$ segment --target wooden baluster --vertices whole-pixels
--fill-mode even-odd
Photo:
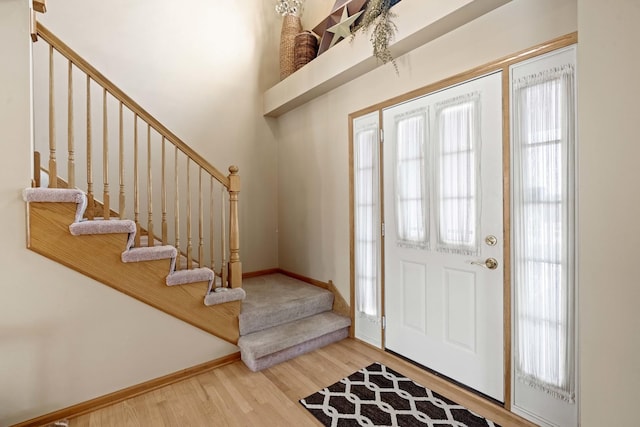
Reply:
[[[86,150],[87,164],[87,207],[86,211],[87,217],[90,220],[94,219],[95,215],[95,206],[93,190],[92,154],[92,130],[91,107],[91,79],[89,75],[87,75],[86,86],[86,112],[87,146]]]
[[[139,211],[139,173],[138,169],[139,165],[138,152],[138,115],[137,112],[134,116],[134,220],[136,227],[136,232],[134,244],[136,247],[140,247],[140,234]]]
[[[125,216],[125,194],[124,171],[124,140],[123,117],[123,104],[121,101],[119,104],[119,209],[119,218],[124,220]]]
[[[166,194],[166,143],[164,135],[162,138],[162,164],[161,169],[162,173],[161,192],[162,214],[162,245],[168,245],[168,240],[167,217]]]
[[[198,255],[198,263],[200,267],[205,267],[204,252],[204,225],[203,198],[202,173],[202,169],[200,166],[199,171],[199,227],[199,232]]]
[[[221,282],[223,287],[228,287],[228,271],[226,243],[227,234],[226,231],[226,222],[225,197],[225,193],[226,187],[223,186],[221,192],[221,255]]]
[[[148,123],[147,128],[147,198],[148,220],[147,226],[148,242],[148,246],[150,247],[155,245],[155,238],[153,230],[153,208],[152,210],[153,202],[152,177],[152,171],[151,140],[151,127]]]
[[[210,204],[209,217],[210,225],[209,223],[210,229],[209,242],[210,256],[210,268],[215,272],[214,245],[214,185],[214,180],[213,176],[210,176]]]
[[[178,157],[179,151],[177,145],[175,148],[174,166],[175,174],[175,201],[174,222],[175,246],[177,250],[176,269],[177,270],[181,269],[181,259],[180,236],[179,209],[179,166]]]
[[[190,159],[191,158],[187,157],[186,169],[187,175],[187,189],[186,187],[187,195],[187,269],[193,269],[193,260],[192,237],[192,229],[191,218],[192,214],[191,205],[191,199],[190,176]]]
[[[32,187],[36,188],[41,186],[41,156],[40,152],[36,151],[34,151],[33,162],[33,168],[34,176],[32,182]]]
[[[68,188],[75,188],[75,150],[74,143],[73,100],[73,79],[72,77],[73,67],[72,63],[69,59],[68,64]]]
[[[54,73],[54,50],[52,44],[49,47],[49,152],[50,150],[49,159],[49,188],[58,188],[58,183],[57,165],[56,154],[55,122],[55,108]]]
[[[107,101],[107,92],[106,88],[103,88],[103,160],[102,164],[103,172],[103,218],[106,220],[110,219],[110,200],[109,177],[109,171],[108,167],[109,163],[108,136],[108,124]]]
[[[240,177],[237,175],[239,170],[237,166],[229,166],[229,177],[229,245],[230,255],[229,259],[230,265],[229,269],[230,277],[230,287],[234,288],[242,286],[242,269],[240,259],[240,245],[239,232],[238,209],[238,196],[240,189]]]

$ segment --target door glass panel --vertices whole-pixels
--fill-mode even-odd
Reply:
[[[358,312],[371,317],[378,318],[378,271],[379,267],[378,252],[379,218],[378,157],[378,148],[377,127],[374,123],[374,126],[357,131],[354,140],[355,231],[355,259],[356,303]]]
[[[480,113],[479,94],[473,93],[436,104],[436,175],[435,184],[436,197],[437,251],[462,254],[476,254],[478,250],[478,206],[479,202],[478,181],[478,165],[480,138]]]
[[[404,114],[396,117],[396,154],[395,159],[396,229],[398,245],[405,247],[428,248],[428,195],[425,178],[426,164],[425,150],[426,122],[425,109]]]
[[[571,321],[573,317],[572,295],[572,256],[570,244],[573,229],[571,197],[572,153],[574,142],[573,80],[574,70],[570,64],[525,76],[514,82],[514,130],[513,134],[514,160],[514,264],[516,347],[516,379],[522,383],[547,393],[554,398],[571,403],[575,398],[574,348]]]

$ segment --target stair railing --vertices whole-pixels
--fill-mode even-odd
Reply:
[[[229,175],[225,176],[40,23],[37,23],[37,34],[47,45],[34,44],[34,106],[36,118],[36,150],[48,152],[47,169],[49,187],[57,187],[61,183],[85,190],[88,198],[87,219],[133,218],[138,229],[135,245],[173,244],[178,250],[177,268],[210,267],[226,286],[239,288],[242,283],[239,237],[238,206],[240,179],[237,166],[229,166]],[[117,176],[117,211],[112,208],[111,176]],[[57,139],[66,139],[66,155],[59,156]],[[80,158],[86,159],[86,168],[76,168]],[[56,91],[61,89],[67,92],[65,97],[56,97]],[[38,182],[42,179],[37,170],[34,180]],[[78,136],[87,143],[75,144]],[[100,168],[101,174],[94,173],[94,168]],[[48,73],[42,71],[48,62]],[[43,129],[46,122],[49,130]],[[101,128],[96,136],[96,127]]]

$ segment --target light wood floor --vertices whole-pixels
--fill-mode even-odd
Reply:
[[[182,427],[221,426],[321,426],[298,402],[303,398],[376,361],[380,362],[429,388],[506,427],[515,426],[533,427],[533,425],[470,393],[459,389],[436,377],[394,356],[352,339],[342,341],[257,373],[252,372],[241,362],[236,362],[71,420],[70,427],[103,426],[178,426]]]

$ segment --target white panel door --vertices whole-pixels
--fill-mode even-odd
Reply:
[[[495,73],[385,110],[383,114],[384,138],[385,308],[386,321],[385,347],[500,401],[504,401],[503,326],[503,266],[502,127],[501,73]]]

